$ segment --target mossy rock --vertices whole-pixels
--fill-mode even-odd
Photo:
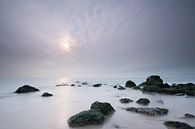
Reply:
[[[115,111],[115,110],[110,103],[103,102],[99,102],[98,101],[94,102],[91,106],[90,109],[98,111],[105,115],[109,114]]]

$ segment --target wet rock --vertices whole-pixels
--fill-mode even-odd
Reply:
[[[48,97],[53,96],[53,94],[46,92],[45,91],[42,95],[42,97]]]
[[[28,85],[24,85],[24,86],[18,88],[15,92],[16,93],[23,93],[36,92],[40,90],[36,88]]]
[[[184,122],[174,121],[165,121],[164,124],[167,128],[176,129],[194,129],[194,127],[193,127],[188,124]]]
[[[129,103],[134,101],[132,100],[127,98],[123,98],[119,100],[121,103]]]
[[[182,118],[191,119],[195,119],[195,115],[187,113],[185,114],[184,115]]]
[[[105,115],[109,114],[114,112],[115,110],[110,103],[103,102],[99,102],[98,101],[94,102],[91,106],[90,109],[95,110],[104,114]]]
[[[150,100],[146,98],[140,98],[140,99],[136,101],[136,103],[144,105],[148,105],[150,102]]]
[[[79,127],[89,125],[102,124],[104,120],[104,115],[102,113],[95,110],[86,110],[88,111],[83,111],[75,115],[74,115],[68,119],[68,123],[70,127]]]
[[[156,75],[153,75],[149,76],[146,80],[146,84],[149,85],[162,85],[163,84],[163,80],[159,77],[161,76]]]
[[[122,86],[118,85],[118,90],[125,90],[126,88]]]
[[[136,84],[132,81],[130,80],[126,82],[125,87],[132,88],[132,87],[136,87]]]
[[[103,85],[99,83],[98,84],[94,84],[93,87],[101,87]]]
[[[164,108],[158,108],[160,107],[152,108],[139,108],[131,107],[127,107],[126,110],[129,111],[142,114],[153,116],[159,116],[166,115],[168,113],[168,109]]]

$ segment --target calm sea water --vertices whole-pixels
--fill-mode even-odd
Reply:
[[[69,129],[67,122],[68,118],[73,115],[81,111],[89,109],[91,103],[97,101],[108,102],[112,104],[116,111],[113,115],[106,119],[103,125],[97,126],[88,126],[80,129],[114,129],[114,125],[118,125],[122,129],[167,129],[162,123],[166,120],[177,120],[186,122],[195,127],[195,120],[185,120],[180,118],[186,113],[190,113],[195,114],[195,98],[193,97],[187,98],[183,96],[174,96],[154,94],[144,94],[139,91],[129,89],[122,91],[117,90],[112,88],[112,85],[119,84],[123,85],[129,79],[125,78],[117,79],[112,78],[96,79],[70,79],[66,78],[58,79],[0,79],[0,129]],[[120,104],[119,99],[123,97],[127,97],[136,101],[138,99],[142,97],[148,97],[151,101],[148,107],[163,107],[169,109],[169,114],[165,116],[159,117],[152,117],[125,111],[122,108],[130,106],[142,107],[134,102],[127,104]],[[40,92],[24,94],[14,94],[13,92],[20,86],[25,85],[23,84],[28,84],[39,88]],[[78,87],[77,85],[74,87],[56,87],[55,84],[68,83],[75,83],[77,80],[82,82],[86,81],[89,82],[89,85]],[[172,83],[193,82],[193,80],[179,79],[163,79],[167,82]],[[46,91],[53,93],[55,96],[47,98],[42,98],[41,94]],[[95,83],[102,83],[108,84],[101,87],[95,88],[90,86]],[[131,79],[138,84],[144,81],[144,78]],[[157,100],[163,100],[165,104],[158,103]]]

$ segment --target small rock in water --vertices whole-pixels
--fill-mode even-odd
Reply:
[[[82,85],[88,85],[88,82],[82,82]]]
[[[126,88],[122,86],[119,85],[118,88],[118,90],[125,90]]]
[[[188,124],[184,122],[174,121],[165,121],[164,124],[167,128],[176,129],[194,129],[194,127],[193,127]]]
[[[140,99],[136,101],[136,103],[144,105],[148,105],[150,102],[150,100],[146,98],[140,98]]]
[[[15,92],[16,93],[23,93],[36,92],[40,90],[36,88],[28,85],[24,85],[24,86],[18,88]]]
[[[114,87],[113,85],[113,88],[117,88],[116,84]]]
[[[64,83],[56,85],[57,87],[60,86],[69,86],[69,84]]]
[[[183,118],[186,119],[184,118],[189,119],[195,119],[195,115],[187,113],[183,115],[185,116],[181,117]]]
[[[46,92],[45,91],[42,95],[42,97],[48,97],[53,96],[53,94]]]
[[[98,83],[99,84],[94,84],[93,87],[101,87],[102,84]]]
[[[114,112],[115,110],[110,103],[103,102],[99,102],[98,101],[94,102],[91,106],[90,109],[98,111],[104,114],[105,115],[109,114]]]
[[[102,113],[95,110],[86,110],[88,111],[83,111],[75,115],[74,115],[68,119],[68,123],[70,127],[79,127],[89,125],[102,124],[104,120],[104,115]]]
[[[71,86],[75,86],[75,84],[71,84]]]
[[[134,101],[132,100],[127,98],[123,98],[119,100],[121,103],[129,103]]]
[[[158,108],[160,107],[152,108],[139,108],[131,107],[127,107],[126,110],[129,111],[142,114],[153,116],[159,116],[166,115],[168,113],[168,109],[164,108]]]

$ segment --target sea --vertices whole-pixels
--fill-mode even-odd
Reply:
[[[107,117],[102,125],[97,125],[81,127],[74,129],[167,129],[164,125],[164,121],[171,120],[185,122],[192,126],[195,126],[195,120],[184,119],[180,118],[186,113],[195,114],[195,97],[178,96],[170,95],[152,94],[142,93],[141,91],[132,89],[120,90],[114,89],[113,86],[117,84],[124,86],[126,81],[130,79],[128,78],[8,78],[0,79],[0,129],[72,129],[67,122],[71,116],[82,111],[89,109],[91,104],[96,101],[111,103],[116,111],[111,115]],[[169,113],[167,115],[158,117],[154,116],[148,116],[131,112],[124,110],[127,107],[160,107],[169,109]],[[20,94],[15,94],[14,91],[19,87],[24,85],[27,84],[36,87],[41,90],[39,92]],[[168,78],[163,81],[170,83],[186,83],[195,81],[194,79]],[[148,98],[152,102],[147,106],[138,105],[135,101],[140,98]],[[125,97],[134,100],[134,102],[127,104],[122,104],[118,100]],[[132,80],[137,84],[144,82],[145,78],[129,78]],[[54,95],[51,97],[41,97],[42,92],[49,92]],[[75,86],[55,86],[62,83],[75,84]],[[92,85],[98,83],[104,84],[100,87],[93,87]],[[88,82],[88,85],[81,85],[82,82]],[[165,103],[158,103],[160,99]]]

